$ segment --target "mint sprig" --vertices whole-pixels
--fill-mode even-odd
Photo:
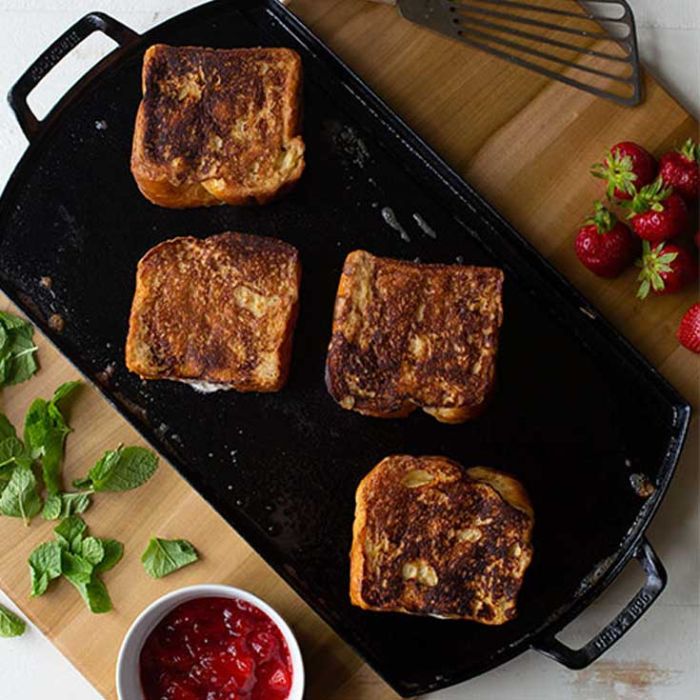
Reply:
[[[54,530],[56,536],[55,540],[41,544],[32,553],[29,558],[31,582],[31,595],[36,596],[45,594],[51,581],[63,576],[77,589],[92,613],[104,613],[112,609],[111,600],[100,574],[114,567],[123,556],[123,545],[115,540],[98,538],[87,534],[87,526],[79,516],[73,515],[63,520]]]

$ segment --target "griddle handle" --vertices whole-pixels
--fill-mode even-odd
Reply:
[[[41,127],[41,123],[31,110],[27,103],[27,98],[30,93],[49,72],[54,67],[72,50],[86,38],[96,31],[100,31],[110,37],[121,46],[131,43],[140,36],[137,33],[113,18],[101,12],[92,12],[79,20],[53,43],[29,68],[9,91],[8,100],[23,132],[30,141],[37,135]]]
[[[635,551],[634,556],[642,567],[646,576],[645,583],[632,600],[618,615],[589,642],[579,649],[572,649],[556,639],[556,632],[549,637],[537,641],[534,648],[571,669],[581,669],[588,666],[612,646],[638,621],[664,589],[667,582],[666,571],[647,539],[643,538]]]

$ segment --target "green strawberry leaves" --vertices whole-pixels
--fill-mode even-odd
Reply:
[[[673,192],[672,188],[665,186],[663,180],[660,176],[651,183],[643,187],[635,193],[632,199],[622,204],[631,210],[627,218],[634,218],[636,215],[645,213],[651,210],[662,213],[665,209],[663,202]]]
[[[617,217],[606,207],[600,201],[596,201],[595,204],[594,214],[592,216],[585,220],[584,224],[595,225],[598,234],[602,235],[610,232],[617,223]]]
[[[603,163],[597,163],[593,165],[590,172],[594,177],[606,180],[607,184],[606,193],[608,198],[612,199],[616,189],[625,192],[630,195],[634,195],[636,191],[635,184],[637,179],[632,158],[628,155],[622,155],[618,152],[613,153],[609,150]]]
[[[0,312],[0,386],[17,384],[30,378],[38,369],[36,358],[37,348],[32,341],[34,330],[32,324],[12,314],[5,312]]]
[[[700,146],[695,143],[692,138],[688,138],[677,151],[685,158],[689,161],[694,162],[700,161]]]
[[[85,489],[96,492],[115,491],[124,491],[137,488],[150,479],[157,469],[158,459],[153,452],[145,448],[136,446],[124,448],[120,446],[115,450],[107,451],[97,463],[91,468],[86,477],[74,481],[73,485],[77,488]]]
[[[668,273],[672,272],[672,268],[671,264],[678,256],[678,252],[664,252],[664,243],[661,243],[652,249],[648,241],[643,241],[642,258],[637,261],[636,265],[641,268],[638,278],[640,286],[636,296],[640,299],[645,299],[652,290],[659,292],[664,289],[665,284],[661,273]]]
[[[169,540],[157,538],[152,538],[149,543],[141,558],[145,571],[153,578],[161,578],[174,572],[198,560],[198,555],[192,544],[185,540]]]
[[[26,629],[26,623],[14,613],[0,604],[0,637],[5,638],[17,637],[22,635]]]

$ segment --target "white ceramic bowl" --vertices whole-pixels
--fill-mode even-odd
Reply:
[[[279,614],[266,603],[256,596],[248,592],[231,586],[212,584],[202,584],[176,590],[156,600],[139,615],[126,634],[119,653],[116,674],[116,683],[119,700],[144,700],[140,682],[139,661],[141,649],[147,637],[165,615],[183,602],[200,597],[215,597],[238,598],[258,608],[269,616],[280,630],[288,646],[292,665],[292,686],[287,700],[302,700],[304,685],[304,667],[298,644],[290,628]]]

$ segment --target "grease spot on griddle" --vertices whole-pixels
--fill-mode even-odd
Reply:
[[[324,123],[324,130],[335,150],[341,157],[344,163],[353,165],[363,169],[370,159],[370,153],[365,143],[356,130],[352,127],[333,120],[330,120]]]
[[[410,238],[405,230],[398,220],[393,210],[389,207],[383,207],[381,210],[382,219],[393,229],[398,232],[402,240],[406,242],[410,242]]]
[[[416,223],[421,230],[427,235],[431,238],[437,239],[437,235],[433,228],[417,213],[413,213],[413,218]]]

